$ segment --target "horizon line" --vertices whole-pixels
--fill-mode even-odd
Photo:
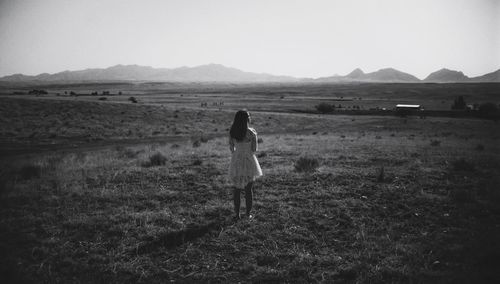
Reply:
[[[413,74],[408,72],[402,71],[393,67],[388,67],[380,68],[374,71],[367,72],[361,68],[357,67],[353,69],[345,75],[334,74],[323,76],[314,77],[306,76],[308,77],[300,76],[287,75],[279,74],[274,74],[266,72],[254,71],[248,71],[241,69],[238,67],[228,66],[223,64],[210,62],[212,63],[201,64],[199,65],[184,65],[176,67],[154,67],[150,65],[142,65],[134,63],[130,64],[125,64],[119,63],[105,67],[89,67],[81,69],[74,69],[72,70],[68,69],[52,73],[44,72],[33,75],[26,74],[22,73],[15,73],[4,75],[0,77],[1,78],[18,75],[29,76],[34,77],[39,76],[44,74],[53,75],[65,72],[73,72],[89,70],[95,69],[99,70],[103,70],[108,69],[114,67],[121,66],[128,67],[126,66],[149,67],[155,69],[165,69],[172,70],[184,68],[194,68],[213,65],[221,66],[225,68],[235,69],[242,72],[260,74],[283,77],[289,77],[295,79],[310,79],[315,80],[323,78],[336,77],[343,77],[348,75],[354,71],[359,69],[365,74],[375,73],[376,72],[387,69],[391,69],[411,75],[422,81],[430,75],[438,71],[444,70],[448,70],[454,72],[460,72],[465,76],[469,78],[479,77],[488,74],[493,73],[500,70],[500,68],[483,74],[478,76],[470,77],[461,70],[455,70],[444,67],[431,72],[423,79]]]

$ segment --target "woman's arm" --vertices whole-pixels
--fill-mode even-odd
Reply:
[[[255,152],[258,150],[257,136],[257,132],[254,130],[252,130],[253,136],[252,134],[251,147],[252,151]]]

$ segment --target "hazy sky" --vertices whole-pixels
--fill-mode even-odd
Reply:
[[[346,74],[358,67],[369,73],[389,66],[424,79],[429,73],[444,67],[462,71],[469,76],[477,76],[500,69],[500,0],[254,0],[165,0],[161,1],[89,0],[0,0],[0,76],[18,73],[33,75],[45,72],[51,73],[97,67],[101,68],[119,64],[135,64],[170,68],[217,63],[247,71],[306,77],[315,77]]]

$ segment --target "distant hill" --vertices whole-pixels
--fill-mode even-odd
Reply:
[[[375,72],[365,74],[362,78],[365,80],[369,81],[382,82],[419,82],[420,80],[416,77],[410,74],[402,72],[392,68],[384,68],[386,69],[381,69]]]
[[[473,82],[500,82],[500,69],[498,70],[481,76],[470,78],[470,81]]]
[[[323,82],[390,82],[398,83],[411,82],[421,82],[418,78],[410,74],[402,72],[392,68],[381,69],[377,71],[369,73],[364,73],[361,69],[357,68],[350,73],[344,76],[336,76],[320,78],[316,80]]]
[[[36,84],[57,83],[121,81],[149,81],[172,82],[222,82],[247,83],[294,82],[330,82],[337,83],[362,82],[385,83],[414,83],[423,82],[444,83],[467,82],[500,82],[500,70],[473,78],[469,78],[461,72],[444,68],[432,73],[425,79],[421,80],[410,74],[391,68],[386,68],[370,73],[364,73],[359,67],[345,76],[337,75],[313,79],[309,78],[297,78],[289,76],[280,76],[263,73],[257,73],[247,72],[218,64],[209,64],[194,67],[164,68],[154,68],[149,66],[129,65],[117,65],[107,68],[98,68],[73,71],[65,71],[53,74],[44,73],[34,76],[29,76],[21,74],[17,74],[1,77],[0,81],[10,83],[22,83],[27,82]]]
[[[366,75],[365,74],[360,68],[357,68],[350,73],[345,76],[345,78],[354,79],[352,80],[359,79],[364,78],[362,77]]]
[[[247,72],[217,64],[210,64],[193,67],[183,67],[171,69],[163,68],[155,68],[147,66],[131,65],[118,65],[103,69],[88,69],[76,71],[65,71],[53,74],[46,73],[34,76],[29,76],[17,74],[0,78],[3,81],[16,81],[14,82],[27,81],[58,82],[71,81],[164,81],[187,82],[286,82],[299,81],[296,78],[287,76],[277,76],[268,74]]]
[[[449,83],[452,82],[466,82],[470,79],[461,72],[444,68],[429,74],[423,81],[426,82]]]

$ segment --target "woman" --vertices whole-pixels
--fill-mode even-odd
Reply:
[[[250,114],[245,110],[239,110],[236,114],[232,125],[230,129],[229,146],[232,155],[229,170],[229,177],[235,187],[233,193],[235,216],[236,220],[240,218],[240,193],[243,188],[245,190],[246,210],[246,217],[253,218],[251,214],[253,196],[252,187],[256,178],[262,176],[262,171],[255,154],[257,150],[257,132],[248,126],[251,121]]]

